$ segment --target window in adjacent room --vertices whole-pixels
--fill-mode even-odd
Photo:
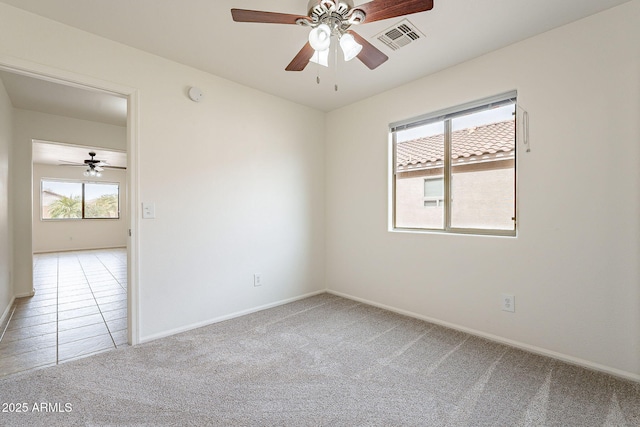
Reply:
[[[119,185],[112,183],[84,183],[84,218],[119,218]]]
[[[515,161],[516,157],[516,92],[511,92],[391,125],[392,145],[392,218],[393,230],[430,230],[459,233],[476,234],[515,235],[516,179]]]
[[[42,180],[41,182],[41,219],[46,220],[91,219],[119,219],[119,183],[103,183],[55,180]]]

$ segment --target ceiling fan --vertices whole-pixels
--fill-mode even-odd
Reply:
[[[234,21],[242,22],[286,24],[295,24],[311,28],[309,40],[286,68],[286,71],[302,71],[310,61],[328,66],[328,56],[332,35],[337,38],[347,61],[356,57],[372,71],[389,59],[386,55],[350,28],[352,26],[406,15],[431,10],[433,6],[433,0],[375,0],[353,7],[353,0],[310,0],[308,16],[241,9],[230,9]]]
[[[58,166],[66,166],[87,167],[86,171],[84,172],[84,176],[100,177],[102,175],[101,173],[105,168],[116,169],[126,169],[126,167],[114,166],[109,165],[106,161],[100,160],[95,159],[96,153],[92,151],[88,153],[91,158],[89,159],[85,159],[83,163],[72,162],[63,160],[58,160],[64,163]]]

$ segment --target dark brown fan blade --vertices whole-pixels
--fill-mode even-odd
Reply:
[[[300,15],[287,14],[271,12],[240,9],[231,9],[231,13],[234,21],[239,22],[267,23],[284,24],[296,24],[297,19],[304,19],[309,20],[309,17]]]
[[[385,62],[390,58],[358,34],[351,30],[346,31],[353,36],[357,42],[363,46],[362,50],[357,56],[358,59],[365,64],[368,68],[372,70],[376,68]]]
[[[365,12],[366,16],[364,23],[367,23],[397,17],[430,10],[433,8],[433,0],[403,0],[399,1],[381,0],[374,0],[370,2],[356,7],[354,9],[359,9]]]
[[[305,45],[294,58],[291,62],[286,68],[286,71],[302,71],[306,67],[314,53],[314,50],[308,41]]]

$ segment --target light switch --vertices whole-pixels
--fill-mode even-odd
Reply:
[[[154,219],[155,217],[155,204],[150,202],[143,202],[142,205],[142,218],[145,219]]]

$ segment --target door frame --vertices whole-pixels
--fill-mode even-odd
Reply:
[[[127,126],[126,130],[127,140],[127,204],[129,237],[127,241],[127,295],[128,341],[129,345],[135,345],[139,343],[139,232],[139,175],[139,90],[134,88],[98,79],[88,76],[0,54],[0,69],[6,71],[64,85],[116,95],[127,99]],[[30,241],[31,249],[31,257],[33,257],[32,246]],[[12,260],[12,270],[16,263]],[[31,206],[33,210],[33,202],[31,198]]]

